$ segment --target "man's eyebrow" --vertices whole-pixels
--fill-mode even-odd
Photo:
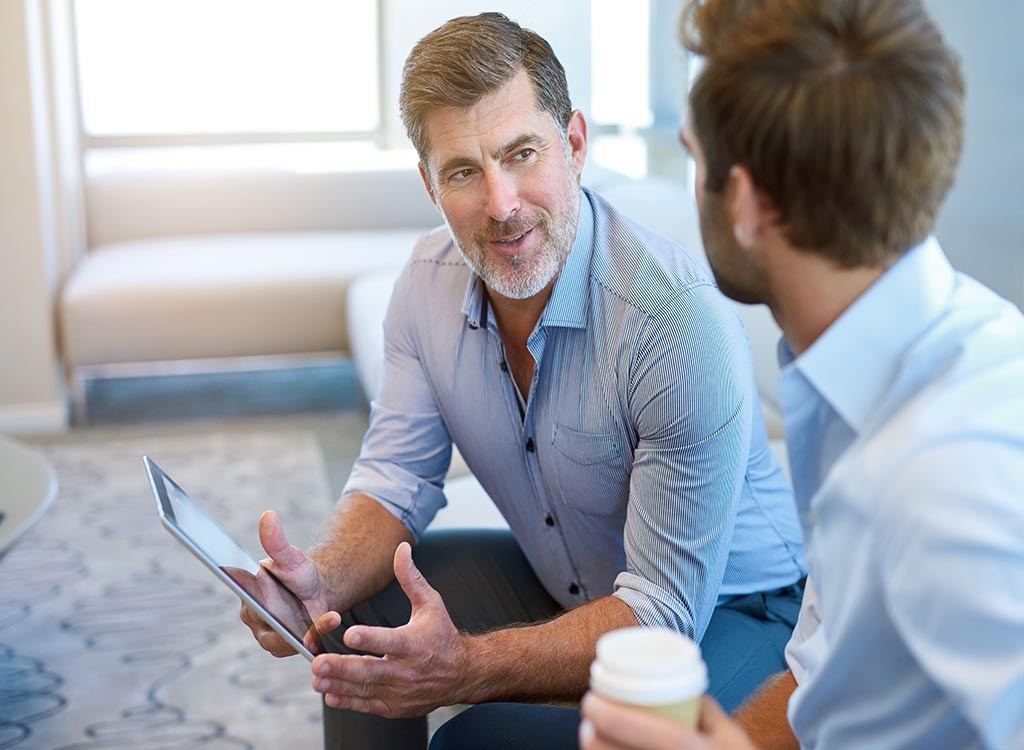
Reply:
[[[529,132],[521,135],[501,147],[491,154],[492,158],[497,160],[508,154],[516,151],[527,145],[534,144],[542,144],[546,141],[543,137],[535,133]]]
[[[477,167],[477,162],[469,157],[461,156],[456,156],[446,161],[438,167],[438,175],[445,174],[466,167]]]

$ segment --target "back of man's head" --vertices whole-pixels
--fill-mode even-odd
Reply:
[[[539,108],[550,113],[561,130],[566,131],[572,111],[564,69],[547,42],[535,32],[524,28],[500,13],[490,12],[472,16],[454,18],[428,34],[417,43],[405,62],[400,95],[400,110],[407,132],[423,163],[427,162],[430,146],[424,127],[424,118],[427,110],[433,107],[470,108],[486,95],[498,90],[523,69],[529,75]]]
[[[787,240],[798,248],[821,253],[845,267],[884,265],[917,244],[931,231],[940,206],[953,181],[962,144],[964,84],[957,59],[918,0],[691,0],[682,12],[681,37],[685,48],[706,58],[690,94],[691,117],[707,163],[706,190],[719,194],[726,187],[731,166],[744,165],[773,205]]]

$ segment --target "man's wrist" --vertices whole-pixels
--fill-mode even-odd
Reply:
[[[462,653],[463,665],[461,670],[460,683],[456,688],[456,702],[464,704],[476,704],[488,702],[493,699],[492,690],[495,680],[495,650],[493,646],[494,633],[480,635],[462,634]]]

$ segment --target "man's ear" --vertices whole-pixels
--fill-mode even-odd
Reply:
[[[567,127],[567,135],[575,171],[578,179],[582,171],[588,152],[588,141],[587,124],[583,113],[579,110],[572,111]]]
[[[418,169],[425,188],[432,203],[439,209],[437,201],[426,167],[421,160],[418,164]]]
[[[768,210],[749,170],[742,165],[734,165],[730,168],[727,192],[727,203],[736,241],[743,249],[750,249],[755,242],[761,229],[770,219]]]

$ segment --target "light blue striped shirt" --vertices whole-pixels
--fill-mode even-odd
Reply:
[[[797,504],[805,530],[810,579],[800,620],[786,654],[799,686],[789,705],[790,720],[803,748],[846,749],[1024,748],[1024,318],[1017,308],[951,267],[933,238],[905,255],[795,361],[784,347],[781,392]]]
[[[381,392],[372,407],[370,427],[345,492],[362,492],[378,500],[419,537],[444,502],[443,485],[453,442],[507,521],[542,584],[561,605],[569,607],[612,593],[630,605],[641,624],[667,626],[700,639],[717,603],[734,596],[789,585],[804,575],[800,536],[788,484],[770,452],[754,386],[748,342],[736,312],[694,261],[676,246],[626,220],[600,198],[584,190],[576,240],[527,347],[537,362],[528,400],[524,402],[505,364],[504,348],[481,281],[471,272],[443,227],[421,240],[396,284],[385,323],[385,362]]]

